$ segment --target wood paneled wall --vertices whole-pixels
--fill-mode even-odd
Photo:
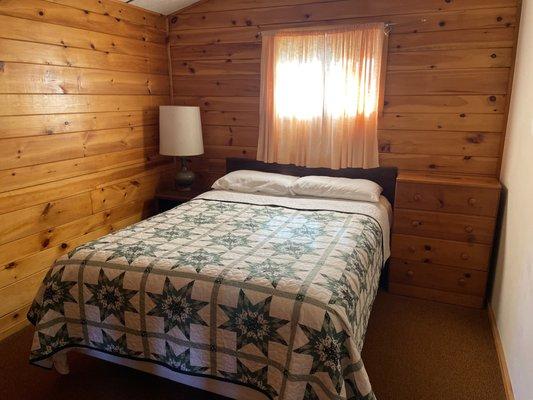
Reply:
[[[169,17],[174,104],[202,106],[206,149],[205,157],[197,162],[196,168],[204,175],[206,185],[223,172],[225,156],[240,156],[255,158],[258,133],[258,113],[260,73],[261,31],[276,28],[375,21],[392,23],[390,39],[384,114],[379,123],[379,143],[381,166],[396,166],[405,171],[497,176],[504,134],[519,0],[212,0],[208,0]]]
[[[26,310],[46,272],[56,258],[76,246],[138,221],[150,214],[155,188],[169,179],[169,161],[158,155],[158,105],[170,103],[167,45],[167,18],[111,0],[0,0],[0,339],[25,325]]]

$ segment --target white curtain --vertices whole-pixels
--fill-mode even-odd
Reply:
[[[258,160],[313,167],[327,167],[331,168],[360,167],[369,168],[379,166],[378,153],[377,128],[383,50],[386,36],[384,24],[378,23],[331,29],[267,32],[263,36],[260,129],[258,148]]]

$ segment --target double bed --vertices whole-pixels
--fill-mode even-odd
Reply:
[[[389,234],[396,173],[394,168],[329,170],[267,164],[249,160],[227,159],[227,171],[254,170],[297,176],[317,175],[369,179],[383,187],[383,194],[377,203],[316,197],[280,196],[219,190],[207,192],[180,206],[78,248],[57,260],[45,279],[27,316],[36,328],[30,358],[32,363],[68,373],[67,352],[78,351],[236,399],[375,399],[360,355],[368,320],[384,263],[389,257]]]

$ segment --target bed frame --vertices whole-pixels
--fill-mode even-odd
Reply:
[[[272,163],[266,163],[259,161],[249,159],[237,158],[226,158],[226,168],[228,173],[237,170],[251,170],[274,173],[278,173],[300,177],[314,175],[323,176],[342,177],[356,179],[365,179],[370,180],[380,185],[383,189],[382,195],[386,197],[389,202],[394,205],[396,181],[399,170],[395,167],[382,167],[370,169],[354,168],[348,168],[335,170],[327,168],[312,168]]]

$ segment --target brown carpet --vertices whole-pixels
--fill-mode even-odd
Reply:
[[[380,293],[375,303],[366,337],[363,358],[378,400],[437,400],[441,399],[466,400],[505,400],[502,381],[486,311],[467,309]],[[32,332],[30,327],[0,343],[0,399],[11,400],[64,400],[127,399],[222,400],[222,398],[143,373],[80,355],[70,355],[71,374],[66,377],[31,365],[27,362]]]

